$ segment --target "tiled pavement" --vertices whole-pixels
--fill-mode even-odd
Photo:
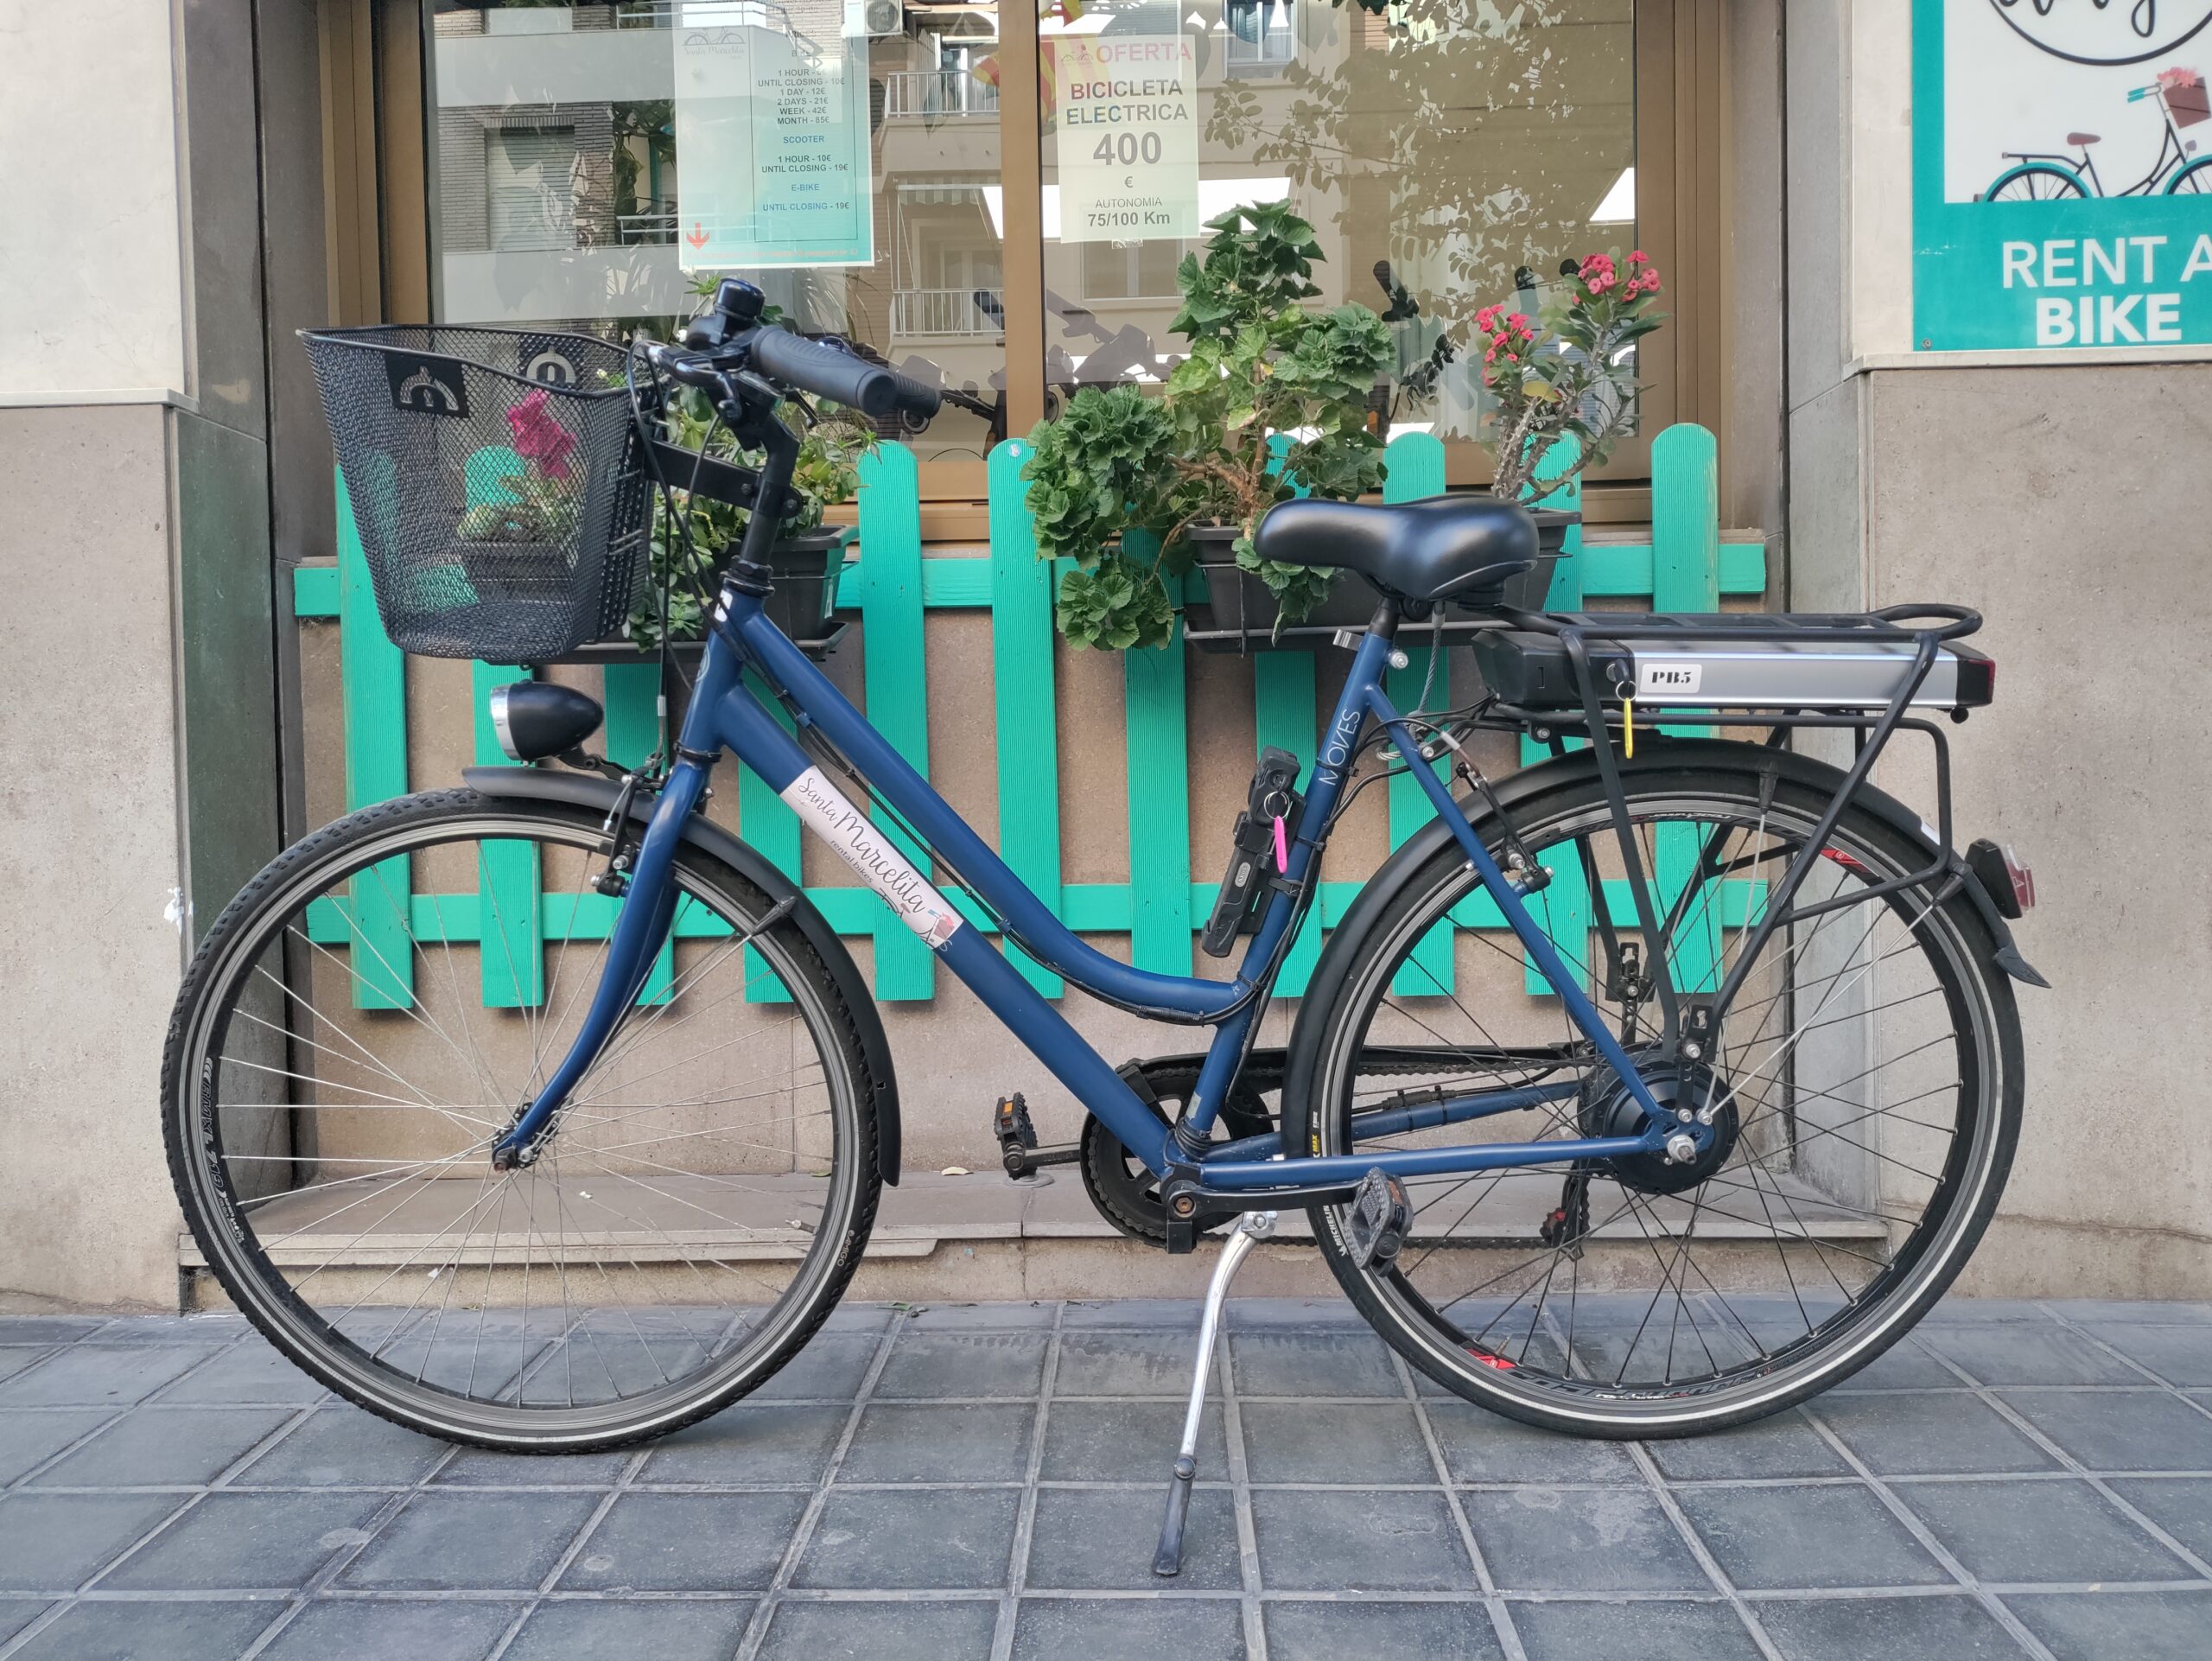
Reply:
[[[419,1439],[326,1397],[232,1319],[0,1319],[0,1661],[546,1658],[1503,1658],[1655,1661],[2034,1657],[2126,1661],[2212,1656],[2212,1305],[1948,1304],[1898,1350],[1809,1408],[1725,1436],[1642,1446],[1553,1438],[1479,1412],[1415,1380],[1337,1304],[1232,1303],[1226,1388],[1207,1426],[1186,1572],[1166,1593],[1147,1570],[1195,1316],[1191,1306],[1124,1303],[847,1309],[767,1391],[705,1425],[632,1453],[553,1461],[488,1456]]]

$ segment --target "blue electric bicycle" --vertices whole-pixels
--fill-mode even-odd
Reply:
[[[1228,1227],[1200,1339],[1192,1432],[1228,1276],[1283,1211],[1305,1211],[1320,1255],[1376,1332],[1440,1385],[1516,1419],[1589,1436],[1673,1436],[1733,1424],[1795,1403],[1871,1361],[1927,1311],[1962,1267],[1998,1201],[2021,1120],[2023,1050],[2011,982],[2040,983],[2007,932],[2032,891],[2004,850],[1952,847],[1946,727],[1993,693],[1971,612],[1935,606],[1843,616],[1543,614],[1506,601],[1539,551],[1530,516],[1491,500],[1279,505],[1258,533],[1267,558],[1356,572],[1377,596],[1313,766],[1263,755],[1203,947],[1243,956],[1229,980],[1147,973],[1078,939],[898,754],[763,608],[809,394],[872,417],[928,417],[938,395],[838,347],[761,323],[760,292],[732,281],[675,347],[437,328],[310,335],[352,509],[388,632],[410,651],[542,664],[628,614],[657,487],[754,510],[727,565],[696,668],[671,671],[680,722],[654,764],[626,772],[583,751],[600,707],[554,678],[504,686],[484,716],[518,761],[350,814],[292,847],[251,882],[211,928],[184,981],[164,1059],[164,1130],[176,1187],[207,1270],[274,1344],[325,1384],[389,1419],[452,1440],[518,1451],[605,1449],[673,1430],[746,1397],[794,1358],[847,1288],[899,1162],[899,1098],[884,1029],[847,947],[793,880],[746,843],[736,787],[709,788],[725,749],[823,839],[1093,1116],[1078,1148],[1044,1151],[1015,1100],[994,1123],[1010,1170],[1065,1157],[1118,1226],[1175,1252]],[[1435,810],[1335,921],[1284,1049],[1260,1047],[1261,1017],[1346,806],[1376,779],[1409,776]],[[1017,952],[1121,1010],[1211,1034],[1202,1052],[1111,1065],[1015,967]],[[1382,688],[1401,646],[1446,616],[1473,621],[1484,695],[1450,710],[1401,710]],[[702,394],[757,467],[668,446],[661,411]],[[1933,763],[1935,824],[1868,781],[1900,734]],[[1182,1448],[1161,1567],[1172,1573],[1195,1435]],[[1494,782],[1484,769],[1517,739],[1548,755]]]

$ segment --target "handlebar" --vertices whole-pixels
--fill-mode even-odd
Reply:
[[[859,359],[841,341],[810,340],[775,326],[758,326],[735,332],[721,346],[689,351],[655,343],[645,349],[649,362],[673,379],[716,395],[725,394],[724,377],[748,369],[780,390],[809,393],[851,408],[871,418],[904,412],[924,420],[935,417],[942,405],[941,393],[887,368]]]

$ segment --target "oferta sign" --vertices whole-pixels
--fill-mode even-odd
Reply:
[[[1130,241],[1193,237],[1200,232],[1195,57],[1192,41],[1179,29],[1164,32],[1130,29],[1125,16],[1107,33],[1058,36],[1049,43],[1056,70],[1058,179],[1062,195],[1061,239],[1065,242]]]
[[[677,195],[679,262],[683,270],[872,264],[872,174],[868,113],[868,38],[847,34],[844,0],[678,0],[672,22],[675,77],[674,131],[682,168]]]
[[[2212,0],[1914,0],[1915,336],[1919,350],[2047,349],[2212,345]]]

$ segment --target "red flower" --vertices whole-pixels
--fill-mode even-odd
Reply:
[[[550,392],[539,388],[510,407],[506,413],[517,454],[546,478],[563,480],[569,477],[568,456],[578,441],[548,412]]]

